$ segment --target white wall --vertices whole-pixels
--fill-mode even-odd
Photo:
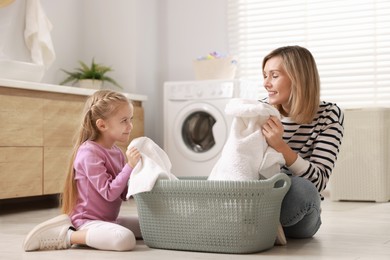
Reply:
[[[90,60],[93,56],[97,62],[106,64],[113,67],[112,77],[119,83],[129,92],[136,92],[135,85],[136,78],[135,71],[136,60],[135,58],[137,49],[136,42],[137,37],[136,32],[135,1],[121,0],[110,1],[104,0],[84,0],[85,6],[83,24],[82,49],[83,51],[82,56],[84,60]]]
[[[146,115],[146,134],[155,140],[158,144],[163,145],[163,81],[193,80],[192,60],[199,56],[204,55],[215,50],[227,53],[226,6],[228,0],[138,0],[136,5],[137,17],[137,41],[136,82],[138,92],[148,95],[149,101],[145,103]],[[146,91],[142,92],[145,87]]]
[[[199,56],[203,56],[213,51],[228,52],[227,41],[227,28],[226,26],[227,0],[167,0],[165,8],[163,12],[165,21],[165,39],[164,39],[167,56],[166,63],[168,70],[166,75],[168,80],[183,80],[194,79],[192,67],[192,60]]]
[[[192,61],[198,56],[205,55],[212,51],[228,52],[227,41],[226,18],[227,0],[117,0],[113,1],[101,0],[72,0],[62,1],[40,0],[47,15],[53,25],[52,38],[57,58],[44,77],[43,82],[57,84],[66,77],[60,69],[71,69],[77,66],[78,60],[89,61],[94,57],[97,62],[110,65],[115,69],[111,75],[123,86],[125,92],[147,95],[149,100],[144,103],[146,134],[158,144],[163,146],[163,97],[163,81],[193,80]],[[16,44],[12,52],[19,53],[27,59],[29,58],[22,44]]]
[[[66,69],[70,70],[77,66],[78,59],[82,59],[81,55],[83,51],[81,47],[83,32],[84,8],[83,1],[71,0],[63,1],[41,0],[41,2],[45,12],[53,26],[51,33],[53,44],[56,54],[56,59],[45,75],[42,81],[46,83],[57,84],[63,80],[66,75],[59,69]],[[24,0],[15,0],[19,2]]]
[[[24,19],[20,19],[20,17],[24,17],[25,11],[25,6],[24,1],[19,0],[7,6],[0,9],[0,59],[9,59],[21,61],[28,61],[29,55],[27,48],[25,48],[23,37],[23,32],[25,25]]]

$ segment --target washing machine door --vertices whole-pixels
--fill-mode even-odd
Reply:
[[[219,155],[226,141],[228,133],[228,127],[223,112],[219,110],[210,104],[206,103],[193,103],[183,108],[184,109],[176,117],[174,128],[174,138],[176,147],[184,156],[193,161],[207,161]]]

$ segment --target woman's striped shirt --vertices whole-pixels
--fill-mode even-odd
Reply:
[[[281,119],[284,129],[283,140],[288,144],[290,148],[298,154],[297,160],[289,167],[283,166],[281,171],[291,175],[304,177],[311,181],[317,188],[319,192],[324,190],[334,167],[342,140],[344,128],[343,125],[344,119],[344,115],[341,109],[335,104],[322,101],[316,116],[311,124],[298,124],[292,121],[288,116]]]

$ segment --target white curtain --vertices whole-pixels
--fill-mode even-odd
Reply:
[[[228,14],[229,48],[231,53],[239,56],[239,64],[238,77],[246,79],[254,79],[262,82],[261,64],[263,57],[275,48],[288,45],[298,45],[308,48],[316,59],[321,79],[321,98],[326,101],[335,102],[343,108],[374,106],[390,106],[390,0],[278,0],[274,1],[264,0],[228,0]],[[261,94],[266,95],[265,91]]]

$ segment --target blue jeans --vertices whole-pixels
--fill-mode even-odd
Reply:
[[[313,183],[306,179],[301,177],[292,176],[291,179],[291,185],[289,190],[285,196],[282,202],[280,221],[285,233],[286,237],[295,238],[310,238],[317,232],[321,224],[321,200],[320,195]]]

